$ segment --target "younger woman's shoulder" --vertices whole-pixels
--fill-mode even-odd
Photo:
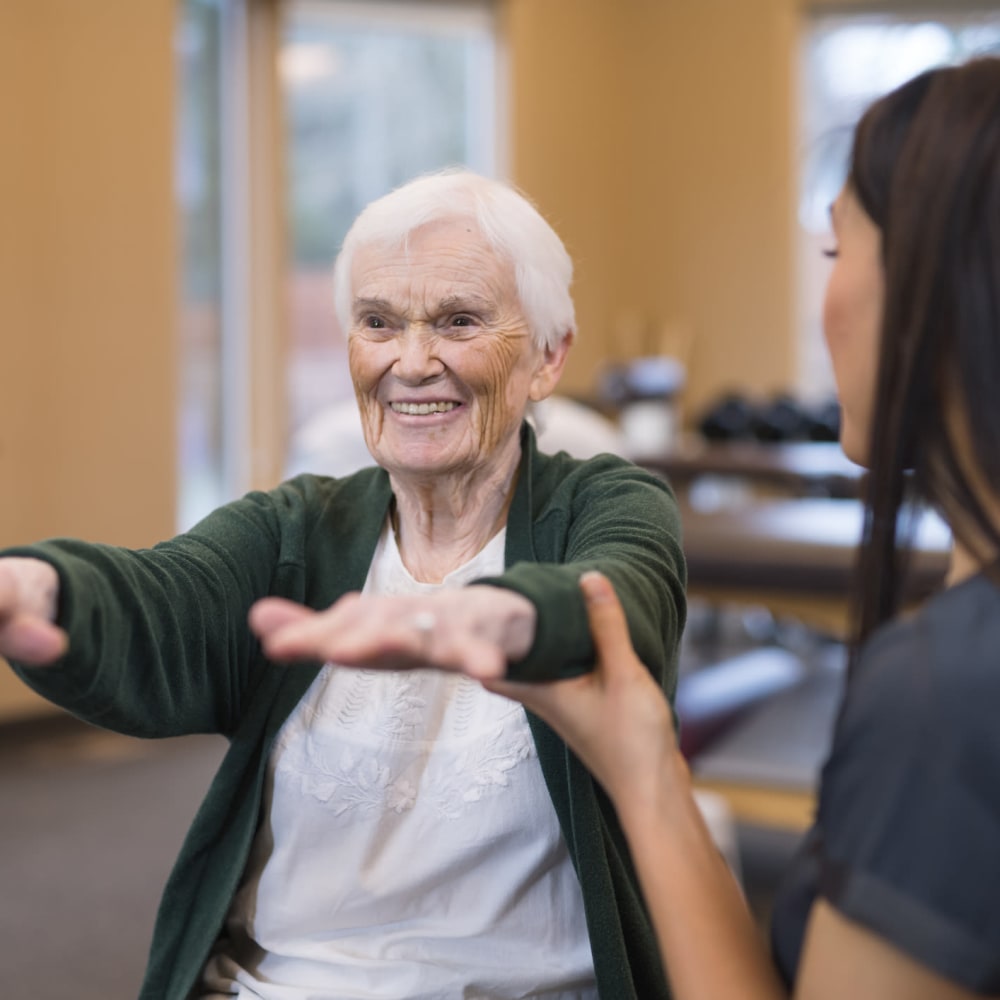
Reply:
[[[895,621],[879,631],[866,646],[849,681],[831,752],[822,774],[818,819],[822,840],[821,893],[844,915],[870,929],[949,979],[981,992],[1000,991],[1000,911],[995,894],[1000,877],[1000,727],[995,724],[1000,692],[1000,591],[986,578],[977,578],[938,594],[917,614]]]
[[[981,573],[933,596],[917,611],[892,621],[877,632],[862,650],[851,687],[857,701],[870,701],[882,712],[903,706],[910,718],[921,709],[947,722],[955,722],[960,730],[968,732],[968,725],[980,710],[992,710],[1000,698],[1000,587]]]

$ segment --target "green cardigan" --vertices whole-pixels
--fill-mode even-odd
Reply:
[[[59,622],[70,636],[70,651],[60,663],[43,668],[14,667],[38,693],[92,724],[143,738],[219,732],[229,738],[229,749],[186,838],[162,897],[140,1000],[184,1000],[192,994],[239,884],[260,817],[265,768],[274,737],[319,670],[319,664],[279,665],[268,661],[246,623],[248,608],[263,595],[280,595],[319,609],[363,585],[393,495],[385,471],[374,467],[340,480],[303,475],[269,492],[255,492],[211,514],[190,531],[148,550],[134,551],[70,540],[54,540],[1,553],[40,557],[56,567],[61,583]],[[624,604],[636,650],[671,698],[675,687],[677,648],[685,613],[685,577],[676,504],[665,482],[608,454],[585,462],[538,453],[531,430],[524,428],[522,464],[508,520],[504,575],[480,581],[520,592],[538,608],[537,636],[526,658],[508,668],[510,678],[542,681],[590,670],[595,655],[577,582],[584,570],[598,567],[612,580]],[[528,714],[539,759],[581,886],[601,1000],[651,1000],[669,996],[650,923],[614,809],[586,770],[549,726]]]

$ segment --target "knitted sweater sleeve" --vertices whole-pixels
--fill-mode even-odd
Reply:
[[[686,573],[680,540],[680,522],[676,503],[668,485],[640,468],[608,455],[583,463],[565,463],[547,475],[558,474],[559,482],[545,502],[536,495],[533,557],[514,561],[503,575],[482,582],[517,591],[534,603],[538,614],[535,641],[525,658],[509,667],[508,676],[518,680],[541,681],[578,675],[594,667],[594,647],[579,586],[580,574],[595,568],[609,577],[625,609],[633,644],[640,657],[671,697],[675,683],[677,647],[684,622]]]
[[[69,635],[69,650],[60,662],[42,668],[11,664],[25,682],[44,697],[93,724],[137,736],[167,736],[195,732],[231,732],[254,679],[254,668],[264,661],[245,620],[254,600],[275,590],[275,578],[281,574],[282,506],[297,506],[290,492],[253,493],[214,512],[190,531],[149,549],[133,550],[69,539],[56,539],[1,553],[34,557],[49,562],[60,575],[60,602],[57,621]]]

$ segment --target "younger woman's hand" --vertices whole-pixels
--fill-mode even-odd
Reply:
[[[676,747],[671,711],[664,695],[634,651],[630,639],[625,614],[609,580],[595,571],[583,575],[580,582],[598,658],[594,671],[576,678],[546,683],[483,682],[491,690],[523,702],[524,706],[553,726],[604,787],[620,810],[659,793],[664,778],[676,774],[685,782],[688,772]]]

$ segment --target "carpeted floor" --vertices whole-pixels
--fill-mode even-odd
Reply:
[[[4,1000],[134,1000],[142,974],[159,894],[187,828],[224,751],[224,742],[218,738],[192,737],[154,742],[138,741],[91,729],[64,716],[43,723],[0,726],[0,976]],[[738,835],[742,875],[750,903],[761,920],[766,919],[775,880],[798,839],[796,835],[767,829],[739,828]]]
[[[21,724],[0,729],[0,963],[3,996],[12,1000],[129,1000],[137,995],[160,892],[180,843],[222,754],[224,742],[207,736],[148,742],[107,734],[62,718],[37,726]]]

